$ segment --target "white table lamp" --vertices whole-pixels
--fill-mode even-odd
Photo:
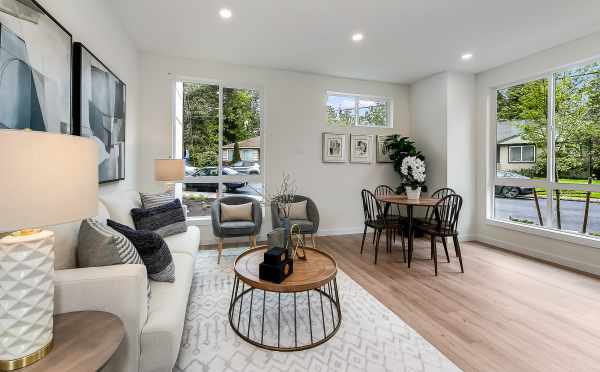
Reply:
[[[50,231],[42,231],[42,227],[80,220],[97,214],[98,171],[97,166],[97,148],[95,142],[86,138],[51,133],[13,130],[0,130],[0,193],[1,197],[0,208],[0,370],[8,371],[27,366],[42,358],[51,351],[53,338],[54,284],[54,234]]]
[[[162,181],[167,183],[167,191],[174,191],[175,187],[175,183],[183,181],[185,177],[185,164],[183,159],[155,159],[155,180]]]

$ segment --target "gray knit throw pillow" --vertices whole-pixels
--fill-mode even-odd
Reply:
[[[136,230],[149,230],[157,233],[162,237],[173,235],[187,231],[187,227],[186,220],[181,203],[179,199],[176,199],[171,202],[152,208],[147,209],[139,208],[135,208],[130,211],[135,225]]]

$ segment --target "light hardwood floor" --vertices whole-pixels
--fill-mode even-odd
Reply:
[[[335,257],[340,268],[422,335],[461,368],[467,371],[600,371],[600,280],[473,242],[461,244],[466,274],[459,274],[458,261],[450,244],[451,264],[447,264],[440,245],[439,251],[439,277],[433,276],[433,264],[429,257],[429,242],[417,240],[414,265],[409,271],[403,261],[398,243],[390,256],[381,246],[378,264],[373,264],[373,248],[367,238],[364,256],[360,255],[361,234],[318,238],[318,246]]]

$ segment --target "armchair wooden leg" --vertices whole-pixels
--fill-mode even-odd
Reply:
[[[224,240],[223,238],[219,238],[218,241],[218,264],[220,264],[220,262],[222,254],[224,242]]]
[[[312,246],[312,248],[317,249],[316,239],[315,238],[314,234],[311,234]]]
[[[250,248],[255,248],[257,246],[256,239],[256,235],[251,235],[250,238]]]

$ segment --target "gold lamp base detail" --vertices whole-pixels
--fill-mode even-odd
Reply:
[[[46,356],[50,353],[53,347],[53,340],[51,339],[49,343],[33,353],[23,357],[11,360],[0,360],[0,371],[5,372],[12,371],[32,365]]]

